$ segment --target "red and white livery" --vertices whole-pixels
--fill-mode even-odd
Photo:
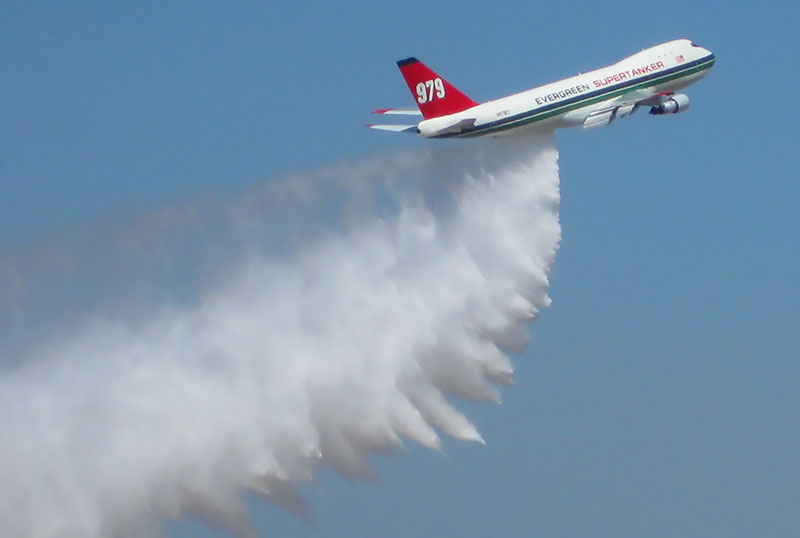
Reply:
[[[643,50],[612,65],[491,101],[477,103],[414,57],[396,62],[416,102],[417,109],[379,109],[373,113],[418,116],[422,116],[422,121],[411,125],[369,124],[374,129],[415,133],[426,138],[439,138],[497,136],[520,134],[543,128],[550,129],[581,125],[586,129],[607,125],[616,119],[631,115],[643,106],[649,107],[651,114],[659,115],[683,112],[689,107],[689,97],[678,92],[697,81],[709,72],[716,59],[714,54],[686,39],[678,39]]]

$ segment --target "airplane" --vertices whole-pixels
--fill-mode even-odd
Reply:
[[[419,108],[398,108],[374,110],[374,114],[422,116],[422,121],[409,125],[369,124],[372,129],[413,133],[425,138],[494,137],[521,134],[535,130],[561,128],[580,125],[587,129],[608,125],[617,119],[629,116],[643,106],[650,107],[650,114],[659,115],[685,112],[691,104],[687,95],[677,92],[696,82],[708,73],[716,61],[715,54],[687,39],[678,39],[651,47],[608,66],[484,103],[475,102],[413,56],[396,62]]]

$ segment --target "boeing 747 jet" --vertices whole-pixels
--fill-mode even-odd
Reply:
[[[687,111],[690,102],[688,96],[678,92],[705,76],[715,63],[715,54],[685,38],[651,47],[609,66],[484,103],[475,102],[417,59],[412,57],[396,62],[417,104],[417,109],[379,109],[373,113],[423,116],[421,122],[411,125],[369,124],[374,129],[415,133],[425,138],[492,137],[519,134],[538,129],[551,129],[582,125],[586,129],[607,125],[616,119],[631,115],[643,106],[650,108],[650,114],[661,115]]]

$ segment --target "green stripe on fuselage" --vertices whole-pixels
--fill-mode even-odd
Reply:
[[[660,84],[688,76],[712,67],[716,59],[715,57],[705,62],[686,69],[617,89],[545,111],[537,113],[500,125],[480,129],[461,134],[453,135],[450,137],[474,137],[507,130],[547,119],[551,117],[616,97],[640,89]]]

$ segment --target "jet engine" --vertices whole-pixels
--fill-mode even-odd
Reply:
[[[684,94],[675,94],[660,104],[655,106],[652,106],[649,113],[655,115],[678,113],[686,111],[690,105],[690,101],[688,96]]]

